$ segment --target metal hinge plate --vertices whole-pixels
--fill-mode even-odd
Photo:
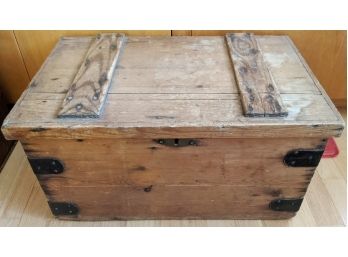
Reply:
[[[49,201],[48,203],[51,210],[54,216],[59,216],[64,215],[75,216],[78,214],[79,210],[78,206],[77,205],[73,203],[63,202],[51,202]]]
[[[283,211],[292,212],[296,212],[299,210],[302,203],[303,199],[278,199],[271,201],[271,203],[269,204],[269,208],[275,211]]]
[[[198,144],[198,140],[192,139],[158,139],[154,141],[158,143],[166,146],[175,147],[193,146],[197,146]]]
[[[294,167],[317,167],[321,159],[322,155],[324,151],[323,149],[317,149],[303,150],[299,149],[301,150],[295,150],[288,152],[284,158],[284,162],[287,166]]]
[[[58,174],[63,172],[64,171],[64,167],[62,163],[59,160],[51,158],[28,158],[30,164],[35,174]]]

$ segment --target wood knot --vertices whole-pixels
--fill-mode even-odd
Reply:
[[[275,90],[273,85],[271,83],[267,85],[269,86],[267,87],[270,92],[273,92]]]
[[[242,66],[244,67],[240,67],[239,70],[240,74],[242,74],[242,75],[247,73],[247,71],[248,71],[246,67]]]
[[[98,84],[101,86],[103,86],[107,80],[107,74],[104,72],[100,77],[98,81]]]
[[[118,48],[117,47],[115,44],[111,44],[110,47],[111,50],[114,51]]]
[[[136,167],[131,170],[138,171],[145,171],[146,169],[146,167],[141,165],[140,165]]]
[[[250,50],[250,52],[252,55],[256,55],[259,51],[257,49],[253,48]]]
[[[98,100],[100,96],[100,92],[95,92],[95,93],[92,98],[94,100]]]
[[[146,192],[150,192],[152,189],[152,185],[151,185],[148,187],[144,188],[145,193]]]

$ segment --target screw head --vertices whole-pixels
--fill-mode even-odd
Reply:
[[[83,105],[80,103],[76,105],[76,110],[79,111],[82,109]]]

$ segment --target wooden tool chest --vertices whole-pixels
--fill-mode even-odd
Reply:
[[[4,122],[1,130],[7,139],[16,139],[22,143],[33,170],[41,185],[53,214],[61,219],[92,220],[125,219],[281,219],[293,217],[299,209],[329,136],[340,136],[344,127],[344,122],[329,98],[288,36],[256,36],[249,34],[229,34],[224,37],[126,37],[121,34],[103,34],[96,37],[78,37],[62,38],[58,43]]]

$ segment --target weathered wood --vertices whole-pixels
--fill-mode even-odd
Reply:
[[[66,119],[58,123],[55,114],[60,103],[63,95],[46,94],[32,94],[28,99],[22,102],[22,109],[12,115],[13,119],[11,124],[4,123],[2,130],[8,139],[41,137],[58,138],[151,138],[157,136],[173,138],[178,137],[216,138],[265,137],[306,137],[337,136],[342,133],[343,123],[339,122],[327,103],[323,102],[321,95],[298,94],[288,95],[283,95],[284,101],[291,112],[286,118],[281,119],[267,118],[259,119],[243,117],[238,95],[230,94],[216,94],[212,95],[200,94],[196,95],[168,94],[109,94],[105,110],[101,117],[92,121],[88,119]],[[21,122],[14,123],[15,119]]]
[[[264,60],[273,76],[282,95],[282,99],[288,110],[289,115],[280,119],[271,118],[253,119],[244,117],[240,102],[237,88],[233,75],[233,70],[227,47],[223,37],[176,37],[172,38],[134,37],[129,39],[112,80],[106,107],[101,117],[97,119],[55,119],[61,104],[93,38],[63,38],[32,82],[30,87],[5,121],[2,129],[6,137],[10,139],[41,137],[61,138],[140,137],[151,138],[154,134],[170,137],[246,137],[276,137],[280,134],[285,137],[304,137],[337,136],[341,134],[344,123],[330,101],[326,99],[322,88],[312,77],[287,38],[282,36],[259,36],[255,38],[263,54]]]
[[[225,41],[223,37],[175,38],[147,38],[129,37],[125,46],[117,68],[114,73],[109,93],[199,93],[238,93],[237,87],[235,83],[232,66]],[[321,94],[308,74],[299,61],[298,57],[289,44],[284,42],[283,37],[256,37],[268,66],[276,77],[277,85],[281,93],[292,93]],[[30,88],[32,92],[41,93],[66,93],[78,69],[91,42],[92,38],[62,38],[54,53],[54,59],[46,63],[45,67],[36,80],[35,87]]]
[[[123,34],[99,34],[92,43],[76,75],[64,100],[60,111],[59,112],[58,117],[62,118],[67,117],[75,117],[79,118],[84,117],[91,117],[95,118],[99,116],[104,104],[111,81],[112,75],[114,71],[125,37]]]
[[[263,61],[262,54],[253,35],[246,33],[242,34],[227,34],[226,39],[228,44],[232,62],[239,88],[244,113],[246,116],[253,117],[263,116],[270,117],[279,117],[288,115],[276,85],[271,75]]]
[[[299,138],[285,139],[281,138],[277,140],[267,139],[199,139],[197,145],[184,147],[167,147],[149,139],[119,139],[110,144],[110,140],[34,140],[23,142],[24,149],[30,158],[54,156],[64,163],[65,171],[55,175],[37,175],[40,183],[50,201],[68,201],[77,204],[81,210],[78,219],[147,219],[151,218],[162,219],[185,218],[288,218],[294,214],[270,211],[268,205],[270,201],[280,198],[303,198],[314,172],[314,168],[292,168],[284,165],[283,158],[289,150],[301,148],[309,149],[322,147],[326,144],[320,138]],[[94,208],[93,202],[98,202],[98,208]]]
[[[276,140],[270,139],[198,139],[198,145],[174,148],[159,144],[152,139],[119,139],[110,144],[108,139],[88,140],[32,140],[21,142],[29,158],[48,158],[53,157],[63,162],[65,169],[63,173],[52,175],[45,175],[38,177],[45,182],[49,179],[51,185],[59,186],[60,182],[67,186],[80,186],[85,183],[91,186],[112,185],[130,185],[145,186],[149,184],[190,184],[194,185],[203,184],[225,184],[251,186],[262,184],[284,186],[289,184],[302,186],[308,183],[313,172],[311,168],[292,168],[284,165],[283,158],[291,149],[315,149],[324,144],[323,139],[313,138],[304,139],[294,138],[280,138]]]
[[[263,54],[264,59],[278,86],[289,113],[288,117],[278,119],[272,118],[252,119],[244,117],[239,98],[237,87],[233,77],[233,70],[227,47],[223,37],[182,37],[168,38],[136,37],[129,39],[112,80],[106,107],[101,117],[97,119],[57,119],[56,115],[63,99],[93,39],[89,37],[85,38],[63,38],[56,47],[14,109],[5,121],[2,130],[7,138],[30,137],[86,138],[101,137],[150,137],[155,134],[177,137],[183,137],[186,133],[200,137],[274,137],[280,134],[286,137],[303,136],[336,136],[341,134],[344,123],[329,100],[325,99],[325,95],[320,85],[315,82],[287,38],[280,36],[259,36],[255,38]]]
[[[272,211],[268,208],[270,201],[279,198],[303,198],[315,168],[289,168],[283,162],[283,158],[289,150],[323,147],[322,140],[330,136],[341,134],[344,124],[322,90],[285,37],[255,37],[271,76],[265,79],[276,81],[284,104],[288,111],[288,117],[244,117],[227,45],[223,37],[203,38],[165,38],[137,37],[129,40],[112,79],[103,114],[97,119],[67,117],[63,119],[56,118],[62,102],[79,69],[92,42],[92,38],[62,39],[41,69],[4,123],[2,130],[8,138],[19,139],[23,144],[28,156],[57,158],[64,164],[64,172],[57,174],[40,174],[38,178],[49,200],[60,202],[72,202],[80,208],[79,219],[215,218],[290,218],[294,213]],[[182,147],[169,147],[154,141],[161,138],[180,139],[192,138],[198,140],[198,144]],[[266,91],[258,92],[261,101]]]
[[[59,216],[60,219],[81,220],[116,220],[177,219],[287,219],[292,217],[297,213],[293,212],[278,212],[269,209],[269,202],[276,199],[267,186],[248,187],[242,186],[220,185],[215,186],[205,185],[170,185],[148,186],[146,190],[142,187],[126,186],[98,186],[94,187],[86,186],[77,188],[73,187],[52,187],[46,193],[50,201],[69,201],[76,202],[80,210],[79,215],[75,217],[65,216]],[[284,194],[297,198],[303,194],[302,189],[291,187],[283,188]],[[96,208],[93,203],[98,203]]]

